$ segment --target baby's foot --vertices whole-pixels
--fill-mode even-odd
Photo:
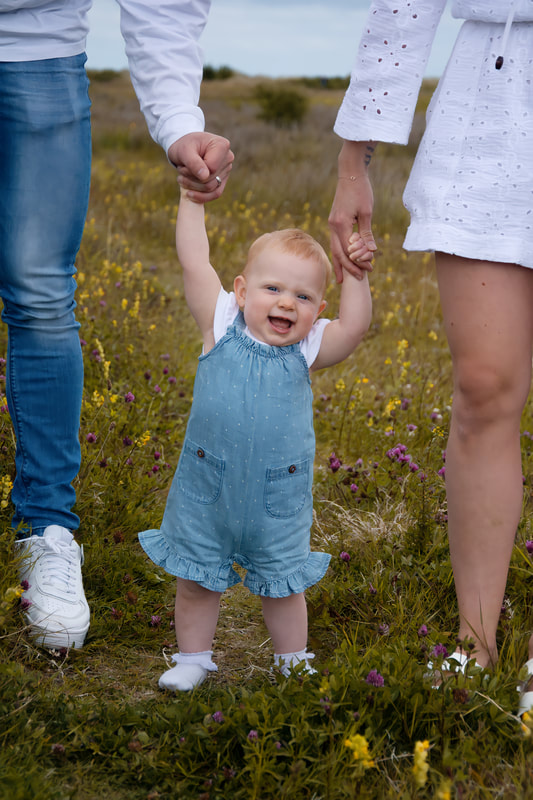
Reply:
[[[282,654],[274,654],[274,660],[275,666],[278,668],[284,677],[289,677],[294,668],[302,663],[303,665],[301,672],[310,675],[316,674],[318,672],[310,665],[309,661],[314,658],[314,653],[308,653],[305,649],[301,651]]]
[[[172,691],[190,691],[201,684],[207,676],[208,672],[217,671],[217,666],[211,659],[212,651],[204,651],[200,652],[186,653],[181,652],[174,654],[171,660],[174,662],[175,666],[163,673],[159,680],[159,684],[160,688]]]
[[[190,691],[201,684],[207,676],[208,670],[204,667],[198,664],[188,664],[178,663],[172,668],[163,673],[159,679],[159,687],[173,692],[180,691]]]

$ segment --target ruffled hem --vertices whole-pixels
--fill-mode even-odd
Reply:
[[[141,532],[138,536],[139,541],[144,551],[154,563],[161,567],[169,574],[197,583],[207,589],[213,591],[222,592],[241,581],[241,577],[231,566],[227,571],[224,576],[210,571],[204,567],[188,559],[181,557],[171,550],[159,528]]]
[[[281,598],[300,593],[322,579],[328,568],[331,555],[323,552],[310,552],[307,560],[285,578],[269,580],[262,580],[256,578],[248,572],[244,580],[244,585],[254,594],[266,597]]]

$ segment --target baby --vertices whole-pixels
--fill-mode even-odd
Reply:
[[[234,562],[247,570],[244,582],[251,592],[261,597],[263,616],[275,650],[274,661],[285,676],[299,662],[311,673],[307,649],[307,614],[304,590],[323,578],[331,556],[310,550],[313,468],[315,447],[310,372],[338,363],[352,352],[368,328],[371,317],[371,300],[367,277],[359,280],[345,271],[337,320],[318,319],[327,304],[324,298],[332,267],[322,247],[308,234],[295,228],[264,234],[251,245],[244,270],[235,279],[232,293],[225,292],[210,260],[203,205],[193,203],[182,190],[177,222],[177,251],[183,270],[186,301],[204,339],[195,382],[193,403],[178,467],[170,490],[161,528],[140,533],[141,546],[155,563],[177,577],[175,628],[179,652],[171,657],[175,665],[159,678],[159,687],[173,691],[190,690],[202,683],[210,671],[218,670],[212,659],[212,646],[218,618],[221,592],[241,580],[233,566]],[[351,250],[357,255],[361,245],[355,233]]]

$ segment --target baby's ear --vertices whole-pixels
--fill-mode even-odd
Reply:
[[[327,302],[324,298],[320,303],[319,308],[316,317],[317,317],[324,311],[327,306]]]
[[[234,281],[234,291],[237,302],[241,311],[244,307],[246,294],[246,280],[245,276],[241,274],[236,277]]]

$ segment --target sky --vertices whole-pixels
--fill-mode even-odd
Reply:
[[[213,0],[209,19],[201,39],[205,63],[215,67],[225,65],[251,76],[260,75],[274,78],[297,76],[349,76],[370,0]],[[119,9],[115,0],[93,0],[93,7],[89,16],[91,27],[87,47],[89,69],[125,69],[127,64],[119,28]],[[440,23],[426,71],[427,77],[438,77],[442,73],[460,24],[459,20],[453,20],[447,8]]]

